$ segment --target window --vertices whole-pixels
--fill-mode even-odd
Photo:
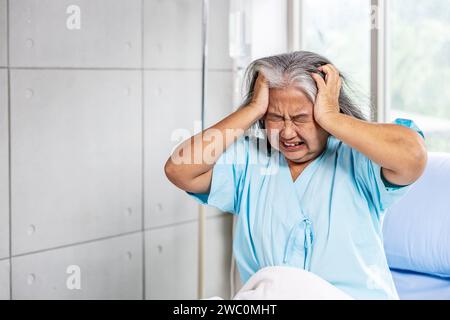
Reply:
[[[302,49],[320,54],[330,59],[350,81],[350,85],[357,91],[353,97],[362,107],[369,118],[370,76],[370,21],[371,6],[369,0],[302,0],[302,29],[301,42]]]
[[[397,117],[405,117],[414,120],[425,133],[427,146],[429,151],[437,151],[450,152],[450,4],[448,0],[431,0],[418,3],[410,0],[389,0],[389,9],[388,76],[388,96],[390,108],[388,114],[391,120]]]
[[[425,133],[428,151],[450,152],[450,0],[429,0],[418,3],[410,0],[389,0],[384,2],[387,7],[386,18],[387,35],[383,40],[386,53],[386,65],[381,68],[386,71],[385,99],[387,103],[385,113],[387,118],[379,120],[391,121],[399,117],[413,119]],[[370,0],[298,0],[301,4],[301,48],[321,54],[327,57],[338,66],[340,70],[350,78],[350,84],[358,90],[353,96],[361,106],[368,106],[370,94],[370,76],[371,28],[373,8]]]

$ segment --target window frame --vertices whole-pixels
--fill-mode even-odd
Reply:
[[[388,18],[388,14],[389,10],[388,6],[389,0],[370,0],[371,15],[370,16],[370,43],[370,100],[372,107],[371,121],[386,122],[389,117],[390,103],[389,94],[388,71],[388,45],[389,41]],[[287,0],[287,25],[288,51],[295,51],[303,49],[303,34],[302,17],[304,13],[303,0]]]

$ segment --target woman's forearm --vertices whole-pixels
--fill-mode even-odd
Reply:
[[[263,110],[250,104],[234,112],[219,122],[186,140],[176,148],[166,163],[166,174],[169,170],[172,180],[178,180],[189,181],[209,171],[214,165],[218,159],[228,147],[244,134],[245,130],[249,129],[254,123],[264,115]]]
[[[357,119],[341,113],[332,113],[321,118],[319,124],[328,132],[351,147],[359,151],[383,168],[383,172],[385,176],[390,182],[401,185],[409,184],[415,181],[423,172],[427,159],[427,153],[423,139],[414,131],[408,128],[394,124],[388,124],[372,123]]]
[[[267,110],[269,99],[269,89],[267,81],[262,73],[258,73],[250,103],[234,112],[219,122],[196,135],[188,139],[178,146],[167,161],[164,169],[166,174],[170,181],[180,188],[186,191],[201,193],[205,193],[210,189],[212,177],[212,169],[216,162],[226,149],[240,137],[258,120],[263,117]]]

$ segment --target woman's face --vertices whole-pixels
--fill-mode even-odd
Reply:
[[[267,131],[269,141],[273,147],[283,153],[286,158],[294,162],[300,163],[312,160],[321,154],[326,145],[329,134],[315,122],[313,110],[313,104],[299,88],[292,86],[285,88],[273,88],[269,89],[269,106],[264,120]]]

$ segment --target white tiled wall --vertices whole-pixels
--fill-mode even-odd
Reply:
[[[145,158],[146,164],[150,164],[145,173],[146,196],[145,201],[146,213],[145,217],[146,227],[151,227],[171,224],[177,222],[195,219],[197,215],[197,203],[168,181],[164,173],[164,164],[168,158],[174,146],[181,141],[177,136],[183,136],[183,132],[187,132],[182,140],[186,139],[194,134],[194,123],[201,120],[201,70],[187,71],[158,70],[158,71],[145,71]]]
[[[0,67],[2,67],[7,66],[7,0],[0,0]]]
[[[11,103],[12,183],[11,190],[14,216],[13,225],[13,255],[141,229],[141,165],[140,76],[137,71],[73,70],[13,70],[11,74]],[[65,92],[56,96],[54,92]]]
[[[195,222],[190,222],[147,231],[145,236],[146,244],[146,299],[195,299],[197,294],[196,286],[198,278],[197,272],[198,246],[197,238],[198,224]]]
[[[10,66],[43,67],[125,67],[139,68],[141,64],[141,0],[57,0],[10,0]],[[79,30],[74,22],[79,15],[80,19]]]
[[[210,0],[210,6],[208,24],[208,68],[213,69],[220,69],[229,71],[232,67],[232,60],[229,54],[229,49],[228,42],[229,34],[228,21],[229,17],[228,14],[230,5],[230,1],[226,0]]]
[[[9,256],[9,190],[8,185],[9,175],[8,144],[8,112],[7,69],[0,69],[0,182],[1,180],[0,187],[0,259]]]
[[[0,300],[6,300],[10,298],[9,283],[9,259],[4,259],[6,260],[0,260]]]
[[[232,230],[232,224],[233,218],[231,214],[224,215],[222,214],[221,216],[208,218],[206,226],[205,251],[205,259],[206,263],[205,270],[205,297],[219,296],[225,298],[229,298],[230,290],[230,278],[229,278],[231,263],[232,248],[231,241],[229,240]]]
[[[144,64],[145,68],[168,69],[201,69],[202,58],[202,40],[201,36],[202,24],[202,0],[144,0]],[[229,0],[210,0],[208,39],[208,69],[231,69],[232,63],[228,49],[228,18]]]
[[[144,68],[169,69],[194,69],[201,70],[202,52],[202,1],[196,0],[144,0]]]
[[[232,98],[233,91],[232,82],[233,73],[229,70],[213,70],[208,72],[208,88],[207,103],[208,107],[205,111],[205,127],[208,127],[221,120],[233,111]]]
[[[142,295],[142,233],[83,244],[12,258],[12,299],[140,299]]]
[[[195,120],[201,120],[202,0],[0,0],[0,299],[25,299],[126,299],[197,298],[198,205],[195,201],[169,183],[164,175],[163,165],[177,141],[171,141],[172,129],[183,128],[193,134]],[[232,110],[232,84],[231,61],[228,56],[228,0],[210,0],[210,17],[206,125],[212,125]],[[231,249],[231,216],[208,208],[207,222],[206,295],[229,296],[229,273]],[[79,266],[81,289],[69,290],[67,283],[74,275],[66,272],[69,266]],[[71,29],[73,19],[79,12],[80,29]]]
[[[12,182],[11,191],[14,215],[13,226],[13,255],[141,229],[141,111],[140,76],[138,71],[78,70],[13,70],[11,74],[11,144]]]
[[[0,260],[0,300],[5,300],[10,299],[10,263],[9,259],[4,259],[6,260]]]
[[[201,119],[201,71],[185,71],[158,70],[158,71],[145,71],[145,128],[146,134],[145,157],[151,165],[145,176],[146,192],[145,204],[146,212],[146,227],[160,226],[195,219],[198,215],[198,206],[196,202],[171,184],[166,178],[163,170],[164,164],[174,147],[181,141],[198,132]],[[211,126],[223,118],[232,111],[232,71],[225,70],[223,71],[208,71],[207,106],[205,117],[205,127]],[[207,207],[207,213],[210,215],[219,214],[216,210]],[[176,203],[172,199],[177,199]]]
[[[196,299],[198,275],[197,271],[198,263],[198,225],[195,221],[151,230],[146,232],[146,240],[148,244],[146,259],[146,299]],[[229,298],[229,276],[231,261],[231,245],[229,239],[231,232],[232,215],[227,215],[208,217],[206,222],[205,255],[206,267],[205,278],[205,297],[218,296]]]

